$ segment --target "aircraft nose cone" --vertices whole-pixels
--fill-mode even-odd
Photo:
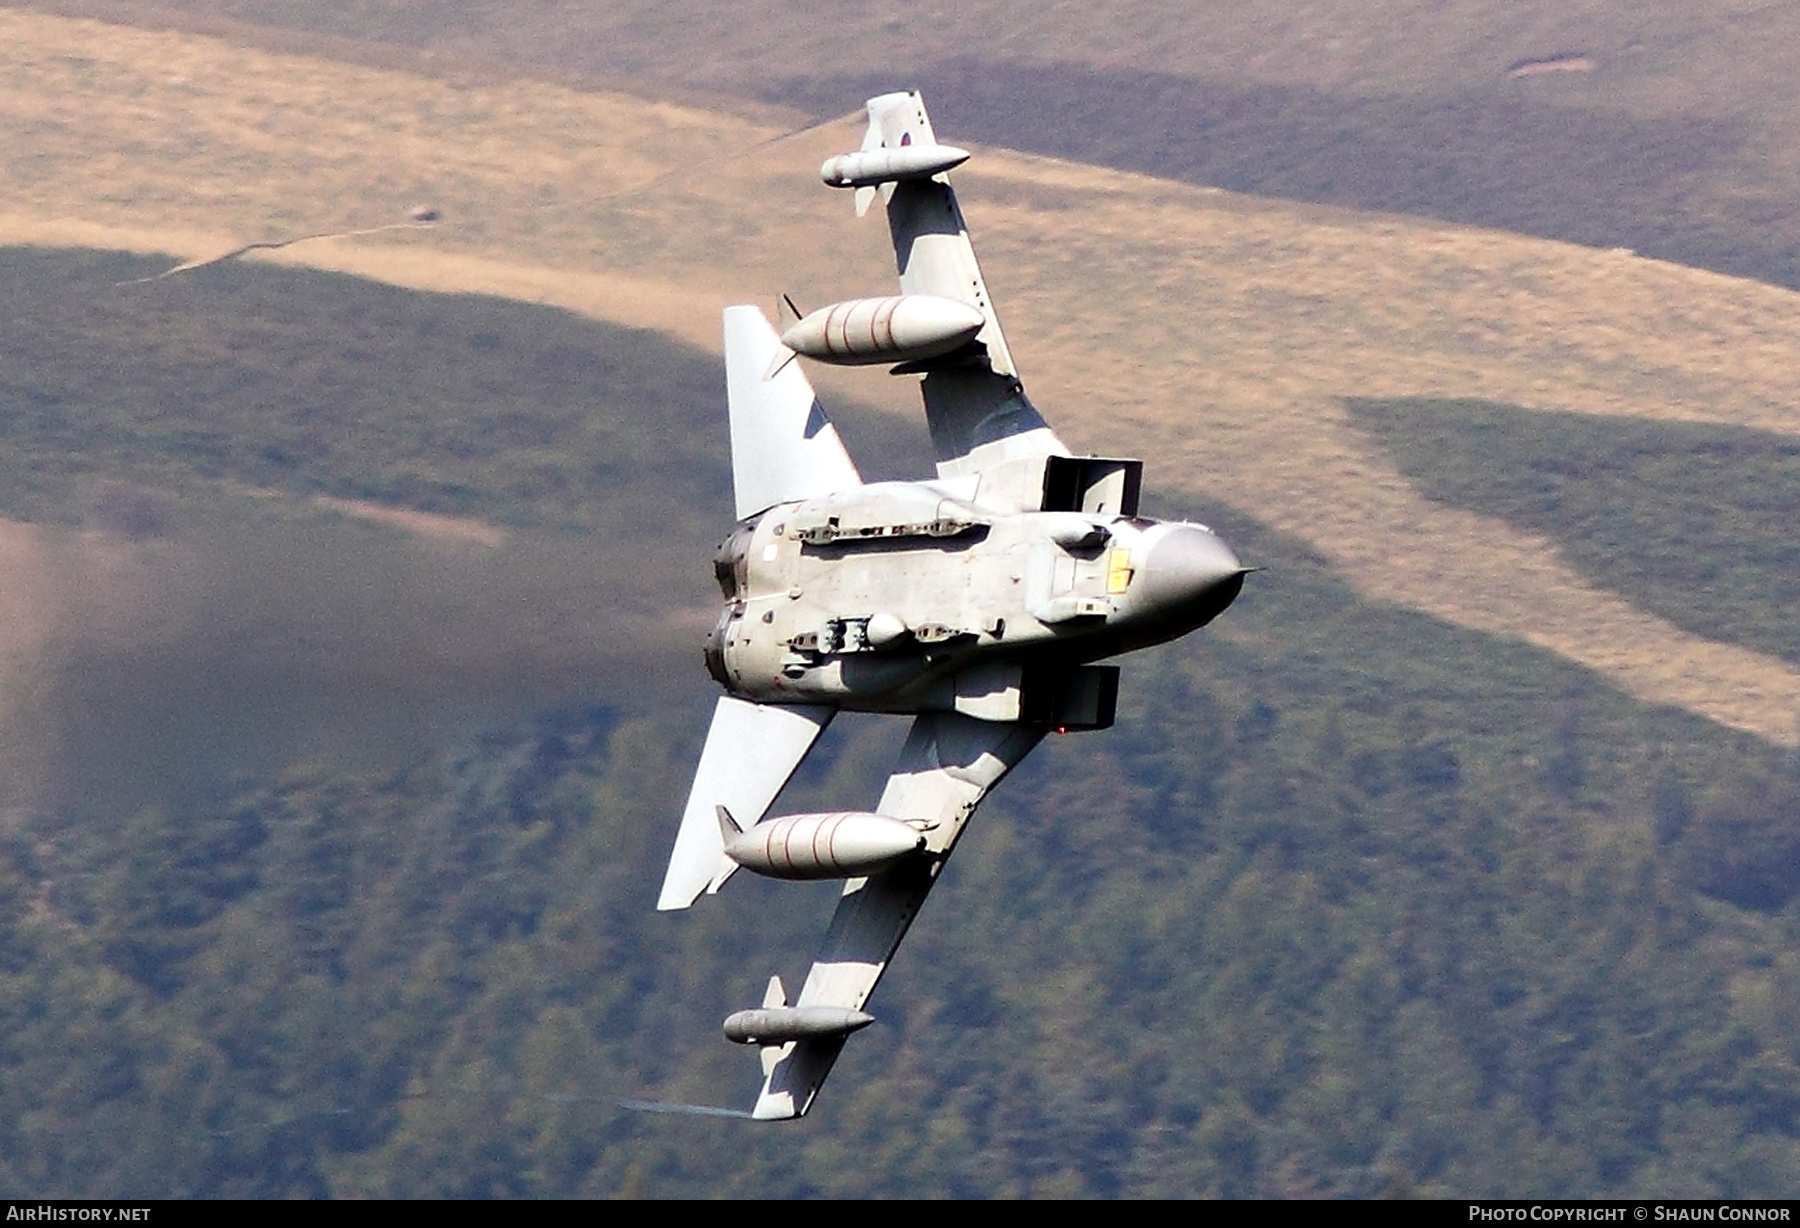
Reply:
[[[1210,531],[1193,525],[1174,525],[1150,546],[1139,580],[1144,606],[1159,616],[1183,614],[1199,619],[1197,626],[1211,620],[1232,603],[1241,588],[1246,569],[1231,548]]]

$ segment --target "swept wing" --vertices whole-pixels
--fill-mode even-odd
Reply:
[[[861,1012],[979,802],[1041,739],[1044,729],[1015,723],[981,721],[950,712],[918,715],[876,810],[883,815],[927,823],[927,856],[913,859],[883,873],[847,882],[822,947],[794,1005],[799,1009],[824,1008]],[[842,1048],[848,1032],[802,1039],[764,1049],[765,1083],[753,1113],[759,1119],[791,1118],[805,1114]]]
[[[925,178],[906,178],[882,186],[902,292],[964,302],[982,312],[986,322],[966,350],[923,366],[922,395],[940,477],[951,478],[990,472],[980,498],[1013,509],[1034,504],[1043,456],[1070,454],[1026,396],[980,270],[953,188],[941,174]],[[862,149],[909,150],[939,145],[918,92],[884,94],[868,101],[869,126]],[[1024,483],[1010,482],[1003,468],[1017,471]]]

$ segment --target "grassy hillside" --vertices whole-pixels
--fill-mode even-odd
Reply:
[[[1791,530],[1800,517],[1800,444],[1791,438],[1713,426],[1622,421],[1583,415],[1535,412],[1483,402],[1352,401],[1355,419],[1378,438],[1428,497],[1497,517],[1555,540],[1571,563],[1593,579],[1681,626],[1791,660],[1800,659],[1800,634],[1792,615],[1800,600],[1800,552]]]
[[[7,591],[49,624],[35,639],[17,618],[1,632],[0,715],[14,737],[0,745],[14,787],[24,762],[52,761],[38,795],[86,810],[206,794],[234,771],[315,756],[320,763],[396,763],[455,730],[677,670],[701,679],[697,643],[712,618],[711,550],[731,523],[722,380],[716,361],[651,335],[505,300],[409,294],[354,278],[232,264],[153,284],[118,285],[165,262],[91,252],[0,249],[0,306],[16,341],[0,365],[0,517],[31,549],[4,558]],[[928,470],[923,427],[843,402],[836,417],[872,477]]]
[[[878,11],[759,3],[723,14],[692,6],[622,2],[599,10],[555,8],[526,12],[473,0],[321,7],[280,0],[175,0],[153,7],[106,0],[58,0],[35,7],[224,33],[234,40],[409,67],[475,82],[527,72],[662,95],[675,89],[747,97],[837,116],[876,91],[922,85],[970,139],[1266,195],[1411,213],[1644,253],[1791,286],[1800,285],[1800,157],[1799,24],[1784,7],[1734,3],[1697,12],[1681,4],[1499,4],[1487,1],[1278,4],[1090,3],[1045,19],[1039,7],[1003,0],[920,11],[899,22]],[[1513,76],[1518,66],[1559,60],[1572,70]]]
[[[164,259],[88,251],[0,248],[0,302],[13,336],[0,379],[0,515],[42,523],[90,524],[153,537],[159,526],[104,507],[110,482],[185,494],[218,489],[350,499],[483,519],[513,529],[544,528],[611,538],[630,525],[688,547],[715,539],[731,522],[723,376],[717,360],[651,333],[505,299],[465,295],[418,295],[354,277],[233,262],[146,284],[138,279],[170,267]],[[919,476],[932,470],[924,427],[839,397],[832,414],[871,477]]]
[[[207,256],[245,241],[382,223],[419,199],[443,208],[439,228],[291,247],[277,259],[373,275],[389,284],[243,263],[122,287],[176,259],[0,250],[11,345],[0,359],[0,512],[6,601],[29,575],[46,630],[2,694],[49,705],[71,770],[161,779],[196,764],[181,788],[8,809],[0,851],[0,1190],[21,1195],[956,1195],[1783,1194],[1800,1148],[1800,797],[1792,751],[1800,683],[1781,616],[1786,507],[1743,497],[1783,489],[1800,359],[1795,295],[1656,262],[1450,226],[1272,203],[1094,168],[985,151],[957,181],[1033,396],[1076,448],[1144,454],[1153,510],[1214,522],[1263,570],[1216,628],[1128,664],[1116,730],[1053,740],[982,812],[812,1119],[786,1131],[620,1110],[618,1098],[746,1104],[755,1063],[717,1037],[718,1019],[806,966],[832,893],[747,881],[677,918],[649,906],[712,694],[692,651],[712,600],[705,558],[725,519],[717,364],[717,306],[790,289],[809,304],[885,283],[885,238],[809,177],[857,124],[786,136],[779,115],[659,104],[447,65],[63,22],[0,9],[0,147],[11,190],[0,238]],[[1416,113],[1383,58],[1483,9],[1454,5],[1329,49],[1337,10],[1220,16],[1204,35],[1159,42],[1172,78],[1266,50],[1196,112],[1172,80],[1155,113],[1287,134],[1305,152],[1340,98],[1344,139],[1414,192],[1388,123],[1430,145],[1497,129],[1486,107],[1431,109],[1458,71],[1572,32],[1611,9],[1445,42]],[[1625,186],[1695,194],[1763,137],[1704,107],[1666,150],[1657,99],[1642,92],[1534,162],[1558,114],[1521,105],[1509,153],[1543,182],[1594,133],[1659,171]],[[901,474],[923,463],[907,382],[820,378],[856,454]],[[845,721],[788,801],[852,806],[874,798],[901,724]],[[1730,495],[1728,618],[1672,592],[1663,543],[1709,542],[1680,510]],[[351,30],[496,52],[500,9],[363,5]],[[372,746],[392,721],[463,705],[473,715],[361,774],[289,733],[308,725]],[[1710,63],[1719,46],[1646,9],[1641,64]],[[1095,61],[1134,56],[1166,13],[1100,7]],[[555,45],[572,66],[630,19],[666,32],[683,14],[620,6]],[[458,515],[454,542],[359,519],[373,509]],[[1532,206],[1450,158],[1444,197]],[[1525,79],[1578,107],[1601,74]],[[705,22],[665,43],[703,73]],[[1669,461],[1697,440],[1720,464],[1696,476]],[[806,12],[790,9],[750,36],[776,47]],[[1023,59],[1066,29],[1020,23]],[[811,48],[886,17],[808,29]],[[1256,160],[1213,146],[1201,162],[1251,172]],[[546,30],[509,12],[519,55]],[[1605,203],[1575,183],[1550,213]],[[1315,156],[1273,166],[1306,187]],[[1145,113],[1101,108],[1112,136]],[[905,417],[848,405],[851,388]]]
[[[659,517],[686,540],[728,519],[728,467],[718,374],[707,364],[650,343],[633,346],[617,330],[557,313],[471,299],[435,301],[355,280],[230,265],[147,286],[117,284],[168,267],[161,260],[12,249],[0,254],[0,306],[16,324],[7,373],[0,513],[41,521],[80,510],[80,478],[181,486],[195,476],[295,494],[364,498],[509,524],[591,528],[629,523],[632,509],[619,503],[622,473],[653,480],[670,495]],[[663,431],[682,432],[715,445],[676,459],[659,442]]]
[[[1626,108],[1603,96],[1573,100],[1565,90],[1505,79],[1491,69],[1451,90],[1348,91],[1319,84],[1176,75],[1079,64],[1031,65],[956,57],[907,75],[906,82],[938,101],[939,124],[987,143],[1268,197],[1429,217],[1608,248],[1627,247],[1647,256],[1800,288],[1800,212],[1770,183],[1754,152],[1763,147],[1755,113],[1683,108],[1664,114]],[[770,100],[808,104],[820,118],[837,114],[848,100],[887,88],[892,72],[784,78],[762,94]]]
[[[156,300],[105,290],[149,263],[89,253],[11,252],[11,315],[36,330],[6,367],[10,464],[43,476],[13,513],[91,524],[106,538],[198,550],[227,539],[204,529],[252,480],[280,493],[260,515],[297,523],[315,490],[446,502],[512,528],[501,545],[453,554],[428,584],[382,535],[336,539],[333,574],[277,532],[239,541],[268,550],[252,589],[288,619],[215,582],[211,614],[168,654],[91,650],[84,760],[158,773],[157,754],[317,690],[356,703],[340,671],[368,672],[367,691],[438,703],[445,660],[376,635],[364,586],[410,625],[463,620],[460,672],[511,663],[543,587],[468,606],[508,558],[597,574],[557,714],[513,722],[490,700],[490,732],[373,776],[223,753],[183,791],[20,815],[5,837],[0,1184],[8,1193],[508,1195],[1240,1194],[1778,1192],[1800,1144],[1790,936],[1800,885],[1800,800],[1786,753],[1678,710],[1645,705],[1558,657],[1357,595],[1316,551],[1225,506],[1161,504],[1216,524],[1266,569],[1208,634],[1129,663],[1117,729],[1053,740],[985,809],[875,1004],[883,1022],[848,1053],[814,1119],[777,1137],[734,1122],[627,1112],[618,1098],[738,1105],[750,1096],[755,1068],[715,1030],[773,972],[797,976],[823,927],[831,892],[749,880],[686,916],[656,915],[649,899],[712,695],[679,620],[623,631],[647,598],[701,587],[720,496],[715,363],[654,338],[496,299],[410,295],[350,279],[248,266],[211,269]],[[901,725],[846,721],[785,805],[854,805],[875,795]],[[195,691],[195,669],[226,679],[244,647],[320,637],[327,654],[292,657],[286,679],[238,673],[229,708]],[[857,451],[896,462],[921,432],[853,411],[844,426]],[[267,449],[306,428],[309,409],[338,414],[319,446],[274,473]],[[597,469],[608,432],[657,451],[657,463]],[[163,516],[139,522],[86,484],[101,474]],[[517,484],[547,438],[560,482]],[[561,526],[579,548],[546,559],[535,526]],[[146,750],[132,715],[152,713],[176,735]],[[656,550],[629,535],[646,508],[657,516]],[[169,444],[203,428],[220,432],[214,449]]]
[[[1590,585],[1534,536],[1424,500],[1346,418],[1342,397],[1451,396],[1794,431],[1800,347],[1792,294],[1626,256],[1467,230],[1265,202],[1092,168],[987,152],[961,182],[990,276],[1033,393],[1074,446],[1159,456],[1152,488],[1226,500],[1316,544],[1357,584],[1479,629],[1520,636],[1608,673],[1638,694],[1789,742],[1800,705],[1800,670],[1682,630]],[[523,296],[711,345],[719,306],[789,291],[809,304],[881,286],[888,257],[878,224],[861,225],[810,177],[817,160],[859,138],[854,120],[796,134],[733,116],[545,85],[462,82],[0,10],[12,59],[0,100],[11,164],[27,170],[0,229],[16,241],[104,244],[201,256],[227,251],[247,237],[331,232],[383,221],[421,197],[443,207],[439,228],[289,247],[276,258],[380,277],[407,286]],[[907,384],[862,374],[821,383],[916,415]],[[1395,567],[1396,542],[1431,567]]]

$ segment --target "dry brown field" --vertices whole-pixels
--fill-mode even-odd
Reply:
[[[1032,395],[1074,448],[1149,457],[1152,488],[1222,500],[1315,544],[1364,594],[1546,647],[1605,674],[1645,700],[1677,705],[1784,745],[1796,742],[1800,673],[1780,661],[1687,633],[1580,578],[1547,542],[1423,498],[1347,417],[1345,397],[1479,397],[1539,408],[1734,424],[1800,434],[1800,294],[1608,251],[1424,222],[1268,202],[1081,165],[983,149],[956,182]],[[383,225],[421,201],[442,211],[435,229],[305,243],[251,257],[332,269],[419,289],[508,295],[715,346],[718,308],[787,291],[806,304],[884,288],[890,259],[880,221],[855,222],[846,199],[817,185],[818,161],[856,143],[858,117],[795,133],[780,122],[528,81],[475,83],[230,45],[218,39],[0,9],[0,243],[108,247],[197,260],[254,241]],[[916,413],[904,380],[822,373],[821,387]]]

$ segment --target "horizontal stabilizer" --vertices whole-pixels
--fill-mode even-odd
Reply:
[[[758,307],[736,306],[725,309],[723,318],[735,507],[738,520],[746,519],[776,504],[800,500],[861,486],[861,479],[832,425],[826,419],[808,379]]]
[[[657,905],[659,910],[685,909],[719,877],[721,865],[726,861],[718,807],[725,807],[739,824],[753,824],[761,818],[837,710],[826,706],[756,704],[727,696],[718,700]]]

